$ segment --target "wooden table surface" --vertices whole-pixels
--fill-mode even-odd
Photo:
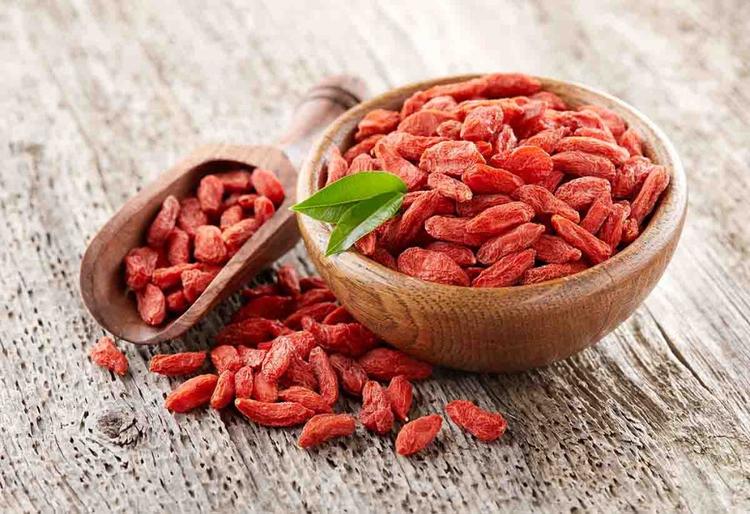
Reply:
[[[372,512],[489,511],[638,511],[747,512],[750,507],[750,172],[750,38],[747,28],[750,6],[745,0],[660,2],[626,0],[397,2],[300,2],[275,0],[216,2],[5,1],[0,13],[0,124],[2,130],[0,190],[0,299],[4,307],[0,337],[0,511],[324,511]],[[646,113],[675,141],[690,178],[689,218],[676,256],[655,291],[629,320],[594,348],[548,368],[511,376],[474,375],[444,370],[418,388],[417,412],[439,411],[447,400],[468,397],[506,413],[511,427],[503,440],[487,446],[447,424],[433,449],[411,460],[394,456],[392,440],[359,431],[355,437],[309,453],[294,446],[297,430],[265,430],[229,413],[204,412],[175,416],[162,409],[163,396],[176,382],[146,372],[149,357],[158,351],[125,345],[132,372],[122,380],[92,365],[84,351],[102,332],[82,306],[78,290],[78,266],[88,239],[129,196],[201,142],[269,142],[282,130],[292,106],[308,86],[326,74],[348,72],[364,76],[374,92],[419,79],[460,72],[516,70],[583,82],[621,97]],[[161,352],[203,348],[237,303],[229,302],[183,339],[160,347]],[[300,247],[287,258],[310,272]]]

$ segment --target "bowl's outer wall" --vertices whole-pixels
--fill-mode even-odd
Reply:
[[[413,355],[433,363],[466,370],[499,372],[518,371],[548,364],[567,357],[595,343],[629,317],[658,282],[675,250],[685,218],[687,199],[686,179],[677,154],[665,135],[642,114],[617,99],[583,86],[542,78],[545,88],[558,94],[574,106],[589,103],[607,106],[616,111],[643,135],[648,154],[655,161],[668,167],[672,173],[671,183],[643,234],[629,246],[604,263],[576,275],[538,285],[495,289],[445,286],[426,282],[395,272],[353,252],[347,252],[327,259],[324,252],[330,229],[320,222],[299,215],[300,229],[309,253],[318,270],[353,316],[389,343]],[[397,109],[412,92],[434,84],[465,80],[474,75],[447,78],[397,89],[354,108],[337,119],[313,149],[300,175],[297,198],[305,198],[315,190],[325,156],[331,145],[348,146],[357,123],[366,112],[377,107]]]

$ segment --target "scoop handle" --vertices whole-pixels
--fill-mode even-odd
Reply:
[[[319,83],[309,89],[295,111],[287,131],[277,142],[277,146],[283,150],[298,170],[311,146],[320,136],[326,127],[342,113],[364,100],[367,95],[367,88],[365,83],[361,78],[350,75],[336,75],[323,78]]]

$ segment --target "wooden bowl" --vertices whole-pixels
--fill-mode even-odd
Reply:
[[[474,288],[450,286],[427,282],[396,272],[352,251],[329,257],[324,256],[330,229],[328,225],[300,215],[298,220],[301,233],[312,260],[342,303],[355,318],[389,343],[410,354],[435,364],[472,371],[505,372],[518,371],[545,365],[567,357],[595,343],[631,315],[659,280],[675,250],[686,217],[687,185],[683,168],[675,149],[664,134],[647,117],[625,102],[583,85],[540,77],[544,89],[556,93],[572,106],[587,104],[603,105],[617,112],[643,136],[646,154],[655,162],[666,166],[671,172],[671,182],[642,234],[631,244],[608,260],[575,275],[539,284],[501,288]],[[418,83],[395,89],[355,107],[336,119],[313,148],[298,178],[298,198],[308,198],[317,188],[326,155],[332,144],[344,149],[351,145],[356,125],[365,114],[374,108],[399,109],[403,101],[415,91],[438,84],[467,80],[480,75],[463,75]]]

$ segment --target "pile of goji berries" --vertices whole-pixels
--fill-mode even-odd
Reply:
[[[602,106],[582,105],[572,110],[554,92],[542,91],[540,81],[522,74],[494,74],[458,83],[439,85],[415,93],[405,101],[400,112],[381,109],[370,111],[359,123],[354,145],[342,155],[335,147],[327,163],[328,183],[360,171],[381,170],[397,174],[409,188],[400,214],[357,242],[357,251],[386,266],[424,280],[460,286],[493,287],[538,283],[572,274],[602,262],[635,239],[669,182],[669,171],[644,156],[641,138],[618,114]]]
[[[165,406],[173,412],[185,412],[208,405],[215,409],[222,409],[232,404],[249,420],[264,426],[287,427],[304,424],[298,442],[303,449],[320,444],[332,438],[353,435],[357,422],[353,415],[333,412],[341,393],[361,399],[362,405],[358,415],[359,422],[369,431],[382,435],[390,434],[397,422],[403,422],[396,439],[396,449],[399,454],[410,455],[422,450],[434,440],[442,426],[442,416],[432,414],[409,421],[413,395],[412,382],[431,377],[432,367],[382,343],[373,333],[353,319],[319,277],[299,278],[292,267],[281,266],[275,282],[246,289],[242,292],[246,302],[216,336],[216,346],[209,352],[189,352],[153,356],[149,370],[167,376],[194,375],[167,395]],[[488,412],[465,400],[455,400],[446,406],[445,411],[452,421],[483,441],[492,441],[502,436],[508,424],[500,414]],[[102,337],[90,351],[91,358],[98,364],[120,374],[127,372],[127,361],[109,337]],[[205,370],[208,355],[215,372]]]
[[[284,199],[285,193],[281,183],[272,171],[257,168],[251,171],[243,169],[207,175],[202,178],[195,195],[179,200],[171,195],[167,197],[147,232],[144,246],[132,249],[124,259],[126,285],[136,294],[139,315],[148,325],[161,325],[169,314],[178,315],[187,309],[210,284],[222,267],[275,211]]]

